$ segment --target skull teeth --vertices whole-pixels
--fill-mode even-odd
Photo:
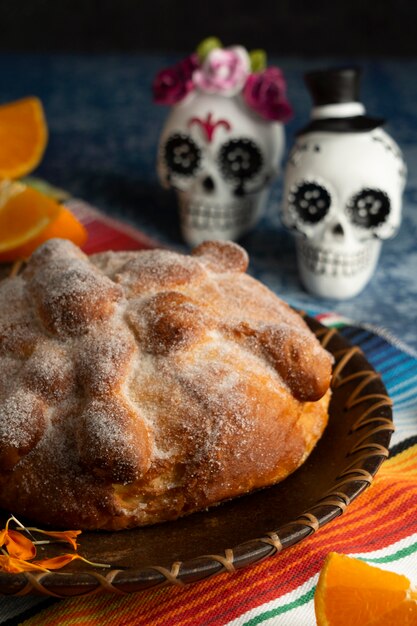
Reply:
[[[224,229],[248,225],[252,220],[255,210],[255,204],[249,199],[244,199],[238,204],[227,204],[200,202],[181,202],[180,207],[180,212],[182,223],[189,227],[199,229],[215,228]]]
[[[298,249],[302,263],[312,272],[319,275],[352,277],[368,268],[372,258],[370,251],[367,246],[355,253],[341,253],[329,250],[316,248],[305,242],[301,242]]]

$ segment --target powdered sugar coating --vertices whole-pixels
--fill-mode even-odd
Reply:
[[[42,402],[33,393],[19,387],[14,393],[7,396],[2,400],[0,426],[0,467],[4,470],[11,468],[28,452],[36,445],[43,434],[46,427],[46,410]]]
[[[326,421],[331,359],[296,313],[258,282],[246,275],[247,255],[238,245],[207,241],[190,257],[166,250],[100,254],[89,259],[77,248],[65,240],[51,240],[37,250],[20,276],[0,282],[0,466],[7,471],[0,475],[0,505],[43,522],[92,528],[119,528],[172,518],[279,480],[297,467],[320,436]],[[306,403],[318,403],[308,414],[317,421],[306,429]]]
[[[147,292],[169,289],[186,285],[199,277],[203,276],[203,270],[200,263],[192,258],[169,251],[156,249],[144,251],[130,260],[123,266],[119,270],[115,277],[115,281],[124,287],[125,292],[130,295],[141,295]]]
[[[59,336],[80,335],[87,333],[91,324],[98,321],[102,321],[111,316],[114,310],[114,303],[118,301],[122,294],[122,290],[90,264],[87,259],[75,254],[68,254],[68,245],[65,249],[66,254],[61,257],[57,256],[56,249],[56,240],[51,240],[36,251],[33,256],[33,260],[25,271],[28,279],[27,284],[31,295],[35,303],[37,312],[42,323],[49,332]]]
[[[80,416],[76,437],[80,461],[83,466],[101,479],[121,483],[131,483],[143,476],[149,468],[150,460],[149,440],[146,427],[134,407],[119,399],[113,398],[95,398],[86,404]]]

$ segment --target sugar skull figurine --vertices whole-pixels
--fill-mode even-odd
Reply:
[[[382,241],[395,235],[400,225],[402,196],[406,175],[406,167],[399,147],[381,127],[383,120],[368,116],[359,100],[359,85],[360,73],[357,67],[311,72],[305,78],[314,103],[310,123],[298,133],[286,166],[284,188],[283,221],[295,233],[299,272],[304,286],[316,296],[338,299],[346,299],[359,294],[374,274],[380,253]]]
[[[161,134],[158,155],[158,175],[163,186],[174,189],[177,194],[182,234],[187,244],[194,246],[207,239],[236,240],[253,227],[261,216],[271,183],[278,173],[284,149],[284,132],[282,123],[291,117],[291,109],[286,97],[285,81],[281,71],[275,67],[267,68],[264,51],[248,52],[241,46],[223,48],[217,39],[209,39],[200,44],[197,52],[173,67],[160,71],[153,84],[154,102],[173,106]]]

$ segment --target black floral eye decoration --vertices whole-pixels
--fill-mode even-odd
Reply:
[[[322,220],[327,213],[331,204],[331,196],[325,187],[314,182],[303,181],[290,191],[288,198],[289,209],[296,213],[300,219],[307,223],[315,224]]]
[[[224,144],[220,150],[219,159],[220,168],[223,175],[226,179],[231,179],[240,182],[248,180],[256,176],[261,169],[263,162],[262,154],[255,142],[247,138],[233,139]]]
[[[390,199],[386,193],[378,189],[365,188],[354,195],[348,204],[347,209],[351,217],[352,222],[358,226],[369,229],[377,227],[386,221],[391,209]]]
[[[177,133],[168,138],[163,151],[163,156],[169,170],[174,173],[185,176],[192,176],[199,167],[201,159],[201,153],[200,149],[191,137],[185,134]]]

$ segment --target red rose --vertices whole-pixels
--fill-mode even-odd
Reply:
[[[152,86],[154,102],[158,104],[173,105],[183,99],[193,88],[192,75],[194,71],[198,66],[198,58],[196,54],[192,54],[173,66],[160,71],[155,78]]]
[[[250,108],[254,110],[263,118],[270,121],[279,121],[286,122],[291,118],[293,111],[286,97],[286,83],[283,74],[279,68],[275,67],[269,67],[261,72],[249,75],[243,90],[243,95],[244,99]]]

